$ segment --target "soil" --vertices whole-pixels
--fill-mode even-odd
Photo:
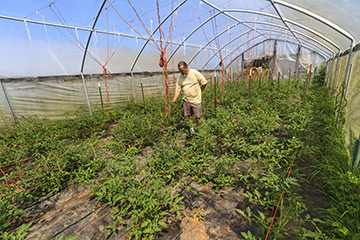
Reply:
[[[164,221],[170,224],[155,238],[162,240],[174,239],[181,240],[189,240],[222,239],[226,240],[237,239],[243,239],[240,232],[249,230],[258,231],[255,227],[250,227],[245,220],[235,209],[244,209],[249,206],[248,199],[240,194],[244,193],[244,189],[240,187],[225,189],[215,192],[211,183],[200,187],[197,182],[193,182],[189,185],[192,191],[183,190],[182,194],[184,198],[182,202],[186,209],[182,213],[182,221],[175,214],[168,217]],[[74,185],[50,197],[44,197],[27,209],[27,214],[29,217],[26,221],[34,221],[34,223],[29,229],[30,234],[25,239],[54,239],[64,233],[64,236],[71,236],[80,231],[89,224],[109,211],[111,209],[94,200],[89,200],[90,194],[90,187]],[[111,224],[112,220],[109,213],[80,234],[80,239],[120,239],[126,234],[125,229],[120,229],[108,236],[106,234],[107,230],[105,227]],[[150,146],[144,149],[137,159],[140,163],[146,158],[150,156],[152,151],[157,147]],[[185,147],[187,139],[185,133],[179,137],[180,143]],[[249,205],[252,209],[256,205]],[[128,235],[123,239],[129,239]]]
[[[298,179],[300,186],[295,188],[296,193],[303,197],[304,202],[308,208],[307,213],[311,215],[314,218],[320,218],[322,213],[322,209],[326,208],[326,198],[321,191],[321,187],[320,183],[316,179],[316,175],[314,178],[312,175],[311,167],[313,167],[315,160],[316,156],[312,155],[305,155],[301,157],[297,161],[296,167],[299,173],[305,177]],[[314,226],[306,226],[311,229]]]
[[[190,184],[192,191],[188,192],[183,192],[184,197],[183,202],[186,208],[182,213],[182,221],[172,215],[168,220],[172,221],[160,234],[156,239],[165,240],[172,239],[183,240],[232,239],[243,239],[240,232],[249,230],[257,232],[256,226],[250,227],[242,216],[235,211],[236,208],[243,209],[249,205],[247,198],[241,195],[245,190],[241,188],[230,188],[227,190],[221,190],[215,193],[211,183],[201,186],[194,182]],[[30,216],[29,221],[36,221],[30,229],[30,233],[25,239],[54,239],[64,233],[64,236],[71,236],[80,231],[89,224],[110,210],[93,199],[89,201],[90,191],[88,187],[82,187],[72,186],[65,190],[46,199],[41,200],[26,211]],[[105,227],[113,221],[108,214],[80,234],[80,239],[119,239],[127,233],[122,229],[117,229],[116,233],[106,236],[107,229]],[[200,195],[193,192],[197,191],[202,193]],[[251,208],[256,208],[256,205],[250,205]],[[127,235],[124,239],[130,239]]]
[[[174,214],[163,220],[169,224],[155,238],[162,240],[201,240],[216,239],[221,240],[244,239],[241,233],[250,230],[254,235],[262,237],[258,227],[254,225],[249,225],[245,218],[235,211],[238,209],[244,210],[249,206],[254,213],[261,209],[254,203],[249,203],[248,199],[242,195],[244,188],[238,186],[220,190],[216,192],[211,183],[201,186],[196,182],[192,182],[190,186],[192,191],[184,190],[182,204],[186,206],[183,211],[181,220]],[[69,187],[65,190],[50,197],[43,198],[27,209],[28,221],[35,221],[29,230],[31,232],[25,239],[55,239],[64,232],[64,236],[72,236],[112,209],[94,200],[89,200],[90,194],[90,187],[74,185]],[[302,196],[308,208],[308,213],[313,217],[319,217],[321,207],[325,206],[324,198],[319,190],[320,186],[315,180],[311,182],[305,178],[299,180],[301,186],[294,189]],[[115,233],[108,235],[106,226],[110,225],[112,221],[109,213],[79,234],[81,239],[121,239],[127,232],[122,228],[116,229]],[[312,164],[314,156],[303,156],[297,162],[295,168],[305,176],[310,176],[309,166]],[[144,149],[137,160],[142,161],[150,155],[155,146],[150,146]],[[181,144],[186,145],[186,135],[180,137]],[[294,236],[290,236],[286,239],[293,239]],[[128,235],[123,239],[130,239]],[[284,137],[277,133],[279,138]],[[313,226],[305,226],[310,228]]]
[[[189,185],[193,191],[185,191],[182,193],[185,197],[182,202],[186,208],[182,213],[182,219],[180,220],[175,216],[170,216],[166,222],[170,222],[156,238],[160,240],[203,240],[216,239],[221,240],[244,239],[240,232],[246,232],[249,230],[256,235],[260,233],[258,228],[254,225],[250,226],[248,223],[235,209],[245,209],[249,206],[254,213],[260,207],[253,203],[249,203],[248,198],[242,196],[244,189],[240,187],[236,187],[220,190],[216,193],[211,183],[201,186],[198,183],[194,182]],[[92,222],[110,210],[95,200],[89,200],[90,191],[88,187],[81,187],[73,186],[49,198],[40,201],[27,210],[33,221],[41,217],[42,219],[35,222],[33,226],[29,229],[30,233],[25,239],[37,239],[41,238],[46,239],[50,238],[53,239],[64,233],[65,236],[71,236],[78,232]],[[318,209],[324,206],[324,201],[322,196],[317,187],[303,180],[300,181],[301,186],[295,190],[303,197],[305,202],[309,209],[308,212],[312,217],[317,217],[319,213]],[[106,236],[107,229],[105,227],[111,224],[112,220],[109,215],[102,218],[93,225],[80,234],[80,239],[119,239],[126,234],[125,229],[117,229],[116,233]],[[123,239],[129,239],[128,235]],[[194,193],[196,190],[199,194]],[[292,238],[290,235],[288,239]]]
[[[92,222],[110,210],[110,209],[103,206],[93,199],[89,201],[90,189],[87,187],[72,186],[67,189],[50,197],[51,198],[41,199],[38,203],[27,209],[27,213],[30,217],[29,221],[34,221],[34,224],[29,228],[30,234],[24,239],[51,239],[55,239],[64,233],[64,236],[71,236],[75,234]],[[113,221],[108,214],[90,227],[81,233],[81,239],[118,239],[126,233],[120,229],[119,229],[118,233],[114,233],[108,236],[106,236],[107,229],[105,227]]]

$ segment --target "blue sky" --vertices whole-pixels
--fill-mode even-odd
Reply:
[[[89,31],[70,30],[35,24],[23,21],[19,22],[0,18],[0,31],[8,33],[0,39],[0,48],[3,58],[0,75],[7,77],[67,74],[79,74],[83,55],[83,48],[78,42],[85,46],[89,35]],[[77,27],[91,29],[94,20],[102,1],[81,1],[59,0],[49,7],[50,1],[10,1],[0,0],[0,15],[30,20],[43,21]],[[118,64],[112,63],[114,71],[128,71],[133,60],[129,56],[135,57],[139,48],[141,47],[142,41],[133,39],[125,39],[114,36],[107,37],[102,34],[93,34],[90,51],[97,61],[104,63],[109,49],[114,51],[120,39],[121,44],[113,58],[117,60]],[[108,27],[110,32],[119,32],[133,35],[137,35],[119,16],[107,3],[99,19],[96,29],[106,31]],[[134,14],[130,6],[122,1],[113,1],[116,8],[127,21],[135,20],[131,25],[144,37],[148,36]],[[157,22],[156,15],[156,6],[141,5],[136,6],[148,29],[155,28]],[[101,66],[88,57],[86,66],[88,73],[101,73]],[[168,1],[161,5],[164,14],[171,9],[171,5]],[[152,52],[158,54],[156,49],[149,47],[146,56]],[[141,66],[139,70],[145,70],[146,66]],[[121,53],[122,56],[115,56]]]
[[[25,22],[8,20],[0,18],[0,32],[4,33],[0,39],[1,64],[0,75],[4,77],[14,77],[71,74],[79,74],[84,50],[81,44],[85,46],[89,35],[89,31],[69,30]],[[19,1],[0,0],[0,15],[30,20],[43,21],[82,28],[91,29],[93,22],[102,2],[98,0],[81,1],[77,0],[57,0],[49,7],[51,1],[45,0]],[[90,45],[89,51],[96,61],[91,56],[86,57],[85,73],[102,73],[102,65],[120,43],[115,54],[107,66],[113,72],[128,72],[144,41],[138,39],[117,37],[98,33],[93,35]],[[140,34],[146,38],[148,35],[134,13],[127,1],[112,0],[111,2],[126,21],[130,22],[135,31],[130,28],[120,17],[116,11],[107,3],[99,19],[96,29],[111,32],[117,32],[135,35]],[[190,0],[172,16],[176,18],[172,40],[179,43],[198,26],[210,18],[213,13],[211,8],[197,0]],[[237,22],[220,14],[216,19],[216,28],[213,21],[208,22],[204,27],[204,31],[200,30],[185,42],[201,47],[218,33],[227,29]],[[137,10],[147,30],[155,29],[158,23],[155,0],[137,0],[132,2]],[[148,44],[135,69],[139,71],[159,71],[157,64],[159,56],[159,51]],[[236,36],[249,30],[244,25],[239,25],[221,36],[219,40],[221,46]],[[173,60],[187,60],[191,59],[196,50],[189,47],[181,48]],[[264,6],[263,10],[273,13],[267,1],[259,0],[254,3],[245,6],[250,9],[259,10]],[[247,0],[219,0],[217,5],[227,8],[235,5],[240,8]],[[162,19],[172,10],[171,1],[162,0],[160,4],[161,15]],[[234,49],[253,36],[249,34],[228,46],[228,50]],[[198,63],[198,67],[202,67],[201,61],[206,61],[204,52],[193,63]],[[244,15],[241,19],[252,20],[262,19],[255,15]],[[219,61],[218,57],[210,62],[209,68],[215,67]],[[169,32],[169,20],[164,25],[165,35]],[[174,0],[174,7],[179,4],[181,0]],[[217,47],[214,41],[210,47]],[[242,50],[246,49],[247,45],[243,46]],[[155,37],[159,38],[158,32]]]

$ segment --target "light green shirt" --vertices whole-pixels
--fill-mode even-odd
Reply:
[[[203,75],[198,71],[194,69],[189,69],[189,71],[187,75],[183,75],[181,74],[176,84],[176,86],[175,91],[178,92],[182,91],[184,101],[195,104],[201,103],[201,86],[206,85],[207,81]]]

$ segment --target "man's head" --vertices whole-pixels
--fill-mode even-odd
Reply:
[[[183,61],[180,61],[178,64],[178,68],[180,72],[182,75],[187,75],[188,73],[188,69],[189,71],[187,63]]]

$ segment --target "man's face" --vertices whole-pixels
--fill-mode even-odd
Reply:
[[[180,72],[182,75],[186,75],[187,73],[187,67],[186,69],[183,65],[179,65],[178,68]]]

